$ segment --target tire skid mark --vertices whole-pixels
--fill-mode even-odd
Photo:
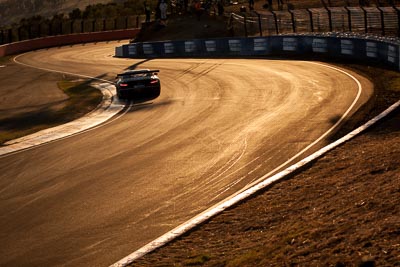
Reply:
[[[186,233],[190,230],[243,200],[248,198],[268,186],[280,180],[309,163],[309,162],[331,150],[342,143],[352,138],[372,125],[395,109],[400,106],[400,101],[375,118],[342,138],[322,148],[313,154],[282,170],[282,168],[286,166],[319,142],[335,129],[348,115],[351,112],[361,96],[362,87],[360,82],[353,76],[345,71],[335,67],[320,63],[310,62],[311,64],[315,64],[336,70],[348,76],[356,82],[358,89],[357,95],[353,102],[347,110],[337,122],[332,127],[313,142],[294,156],[270,172],[250,183],[242,189],[209,208],[191,219],[185,222],[144,246],[133,252],[129,255],[109,267],[126,266],[135,260],[166,244],[180,236]]]

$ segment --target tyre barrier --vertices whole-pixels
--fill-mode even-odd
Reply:
[[[400,43],[399,39],[391,38],[384,38],[344,34],[302,34],[300,35],[292,34],[290,35],[281,35],[264,37],[230,38],[204,39],[173,41],[165,41],[132,43],[115,48],[115,56],[125,58],[163,58],[186,57],[204,57],[208,58],[217,57],[241,57],[284,56],[305,56],[339,58],[365,61],[373,63],[380,63],[400,71]]]

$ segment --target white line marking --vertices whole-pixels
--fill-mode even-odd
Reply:
[[[343,137],[309,156],[304,159],[269,178],[239,194],[233,196],[219,203],[188,221],[182,224],[127,256],[126,257],[110,266],[111,267],[118,267],[130,265],[135,260],[143,256],[175,239],[190,230],[227,209],[251,196],[270,185],[284,178],[288,175],[320,157],[331,150],[355,137],[357,135],[363,132],[396,109],[400,107],[400,100],[394,104],[383,112],[360,127]]]
[[[316,140],[290,159],[272,171],[258,179],[241,190],[196,216],[156,239],[117,262],[109,267],[114,267],[127,266],[137,259],[164,245],[204,222],[220,213],[226,209],[251,196],[260,190],[277,181],[280,180],[301,167],[321,156],[330,150],[343,143],[356,135],[351,133],[358,131],[358,129],[343,137],[337,141],[319,150],[311,155],[269,178],[269,176],[298,157],[320,141],[336,128],[348,115],[356,104],[360,97],[362,89],[361,83],[352,75],[338,68],[315,62],[309,62],[307,63],[315,64],[330,68],[345,74],[355,81],[358,87],[358,92],[356,97],[349,108],[342,116],[339,121],[334,124],[331,128]],[[400,106],[400,101],[398,103]]]
[[[30,52],[28,52],[26,53],[20,54],[13,58],[13,61],[18,64],[36,69],[42,70],[50,72],[65,74],[70,75],[96,80],[101,81],[108,83],[113,84],[113,82],[107,80],[94,77],[86,75],[78,74],[69,72],[61,71],[45,68],[37,67],[24,63],[18,61],[17,58],[26,54]]]
[[[129,106],[123,113],[111,120],[112,117],[124,110],[125,104],[118,101],[115,97],[115,88],[110,81],[89,76],[43,68],[36,67],[17,61],[17,58],[25,54],[21,54],[13,58],[14,62],[21,65],[50,72],[54,72],[92,79],[105,82],[107,84],[92,85],[98,88],[103,94],[103,101],[95,110],[76,120],[54,127],[37,132],[30,135],[6,142],[4,147],[0,147],[0,159],[8,156],[56,141],[64,139],[93,130],[117,120],[128,112],[132,106],[131,102]]]

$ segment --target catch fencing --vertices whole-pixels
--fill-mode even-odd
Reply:
[[[74,20],[68,19],[62,19],[54,21],[43,21],[26,25],[15,26],[7,29],[0,29],[0,45],[27,40],[52,36],[68,35],[73,34],[83,34],[88,33],[112,31],[136,28],[140,28],[142,23],[145,19],[145,15],[140,15],[136,16],[124,16],[116,18],[100,19],[78,19]]]
[[[232,13],[229,19],[228,26],[233,36],[243,37],[260,36],[266,36],[278,34],[324,32],[348,32],[387,36],[400,37],[400,7],[329,7],[325,8],[314,8],[297,10],[277,11],[248,12]]]

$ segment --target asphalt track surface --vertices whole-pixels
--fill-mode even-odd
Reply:
[[[0,157],[0,266],[107,266],[117,261],[185,221],[285,163],[289,165],[329,143],[328,136],[295,159],[297,153],[326,133],[352,106],[349,116],[359,108],[372,95],[372,86],[368,80],[353,73],[362,86],[361,95],[357,83],[350,75],[321,63],[257,59],[164,59],[142,60],[113,58],[115,43],[99,43],[50,49],[28,53],[18,58],[19,62],[38,67],[110,79],[123,70],[129,68],[159,68],[162,85],[161,97],[151,102],[135,104],[119,119],[88,132],[19,153]],[[29,84],[19,86],[29,92]],[[33,92],[32,98],[41,98]]]

